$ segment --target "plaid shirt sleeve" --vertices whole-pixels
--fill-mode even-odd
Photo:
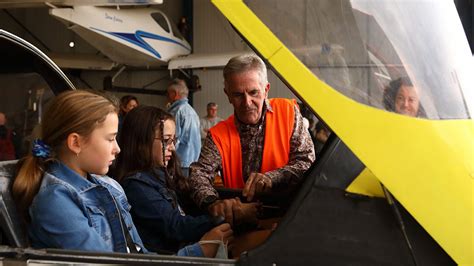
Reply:
[[[198,161],[191,164],[190,169],[190,174],[191,196],[195,203],[200,207],[205,207],[205,199],[218,199],[218,192],[213,188],[214,177],[219,168],[221,170],[221,157],[216,145],[214,143],[210,134],[208,133],[202,147]]]

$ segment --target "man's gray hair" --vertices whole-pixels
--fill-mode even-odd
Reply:
[[[225,80],[231,75],[237,73],[241,73],[250,70],[256,70],[260,78],[261,85],[268,83],[267,76],[267,71],[266,66],[262,59],[258,56],[254,54],[244,54],[246,55],[241,55],[231,58],[224,68],[223,72],[224,80]]]
[[[189,93],[186,83],[184,80],[176,78],[177,79],[173,79],[168,85],[168,89],[175,91],[178,95],[187,97]]]

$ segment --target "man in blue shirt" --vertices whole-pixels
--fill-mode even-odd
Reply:
[[[176,136],[177,140],[176,147],[176,151],[181,161],[182,171],[185,176],[188,176],[189,172],[189,167],[191,163],[198,160],[201,148],[200,129],[199,117],[193,107],[188,103],[188,99],[187,97],[189,92],[185,82],[180,79],[175,79],[168,85],[167,94],[169,101],[171,104],[168,110],[175,117],[176,125]]]

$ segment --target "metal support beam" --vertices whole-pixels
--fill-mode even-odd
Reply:
[[[30,35],[40,44],[45,48],[47,52],[50,52],[52,50],[43,42],[33,33],[17,19],[11,14],[8,10],[4,9],[4,13],[6,14],[14,21],[24,30]]]
[[[125,64],[124,66],[122,66],[112,78],[111,82],[112,80],[112,84],[118,76],[126,69],[126,68]]]

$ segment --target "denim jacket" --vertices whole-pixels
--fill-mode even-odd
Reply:
[[[154,174],[150,172],[140,172],[125,178],[122,184],[132,207],[131,213],[146,247],[151,250],[159,249],[175,252],[183,244],[190,243],[198,241],[204,234],[215,226],[213,219],[207,214],[194,217],[189,215],[185,215],[180,208],[179,204],[175,203],[176,196],[175,192],[167,188],[163,171],[160,169],[155,169]]]
[[[87,180],[60,162],[53,162],[44,174],[40,188],[29,209],[31,220],[28,230],[33,248],[55,248],[107,252],[127,252],[126,240],[124,230],[128,230],[134,244],[144,252],[147,252],[132,221],[132,217],[129,212],[130,208],[123,190],[117,182],[106,176],[101,177],[93,175],[89,175]],[[119,217],[119,210],[127,228],[123,228]]]
[[[177,140],[176,147],[176,151],[180,159],[182,167],[188,168],[192,162],[194,162],[198,160],[201,148],[200,124],[198,115],[191,105],[188,104],[188,99],[184,98],[174,102],[168,109],[169,112],[174,115],[176,123],[176,134]]]

